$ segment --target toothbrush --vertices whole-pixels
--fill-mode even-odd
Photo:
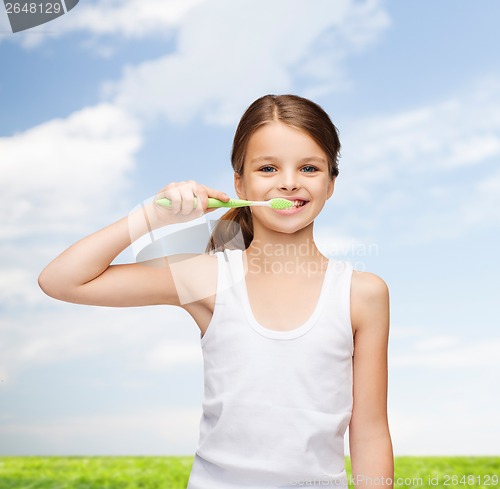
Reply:
[[[266,206],[271,208],[280,210],[289,208],[294,206],[294,202],[283,198],[274,198],[267,201],[252,201],[237,199],[231,199],[227,202],[222,201],[214,198],[208,198],[208,208],[218,208],[223,207],[232,208],[248,206]],[[161,205],[167,207],[171,207],[171,201],[166,198],[162,198],[155,201]],[[194,200],[196,208],[197,200],[195,196]]]

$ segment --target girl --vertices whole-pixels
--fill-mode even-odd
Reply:
[[[314,220],[333,193],[338,170],[340,143],[337,130],[324,110],[309,100],[293,95],[276,96],[268,95],[256,100],[243,115],[234,138],[232,157],[235,189],[239,199],[266,200],[277,197],[295,201],[294,207],[282,211],[259,206],[231,209],[217,223],[205,253],[172,255],[139,263],[111,265],[113,259],[140,236],[165,225],[191,220],[213,210],[207,208],[207,197],[228,201],[227,194],[193,181],[171,183],[161,190],[152,201],[133,213],[72,245],[45,268],[39,278],[40,287],[51,297],[75,303],[106,306],[175,305],[184,308],[199,326],[204,360],[205,388],[199,442],[189,480],[188,489],[283,488],[316,485],[347,488],[344,460],[344,435],[348,426],[353,482],[358,489],[377,484],[392,488],[393,452],[387,417],[387,356],[389,321],[388,289],[384,281],[372,273],[354,271],[349,263],[326,258],[316,247],[313,236]],[[155,202],[160,196],[172,200],[172,208],[162,207]]]

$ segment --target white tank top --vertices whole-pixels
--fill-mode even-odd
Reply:
[[[354,351],[350,314],[350,288],[353,267],[347,262],[329,260],[316,308],[307,321],[297,328],[287,331],[272,330],[259,324],[253,315],[247,292],[242,250],[217,251],[218,269],[216,297],[213,317],[201,340],[204,362],[204,397],[199,440],[187,489],[251,489],[292,488],[311,485],[348,489],[344,461],[344,435],[352,415],[352,358]]]

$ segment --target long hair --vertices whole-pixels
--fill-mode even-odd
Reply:
[[[341,146],[337,129],[326,112],[317,104],[305,98],[295,95],[287,95],[266,95],[256,100],[247,108],[240,121],[235,134],[232,148],[231,163],[234,171],[243,177],[244,164],[248,143],[251,137],[260,127],[269,122],[278,121],[305,132],[320,146],[327,156],[328,161],[329,175],[331,179],[339,175],[338,162]],[[207,253],[228,249],[247,249],[253,239],[253,228],[252,215],[249,207],[232,208],[220,218],[214,228],[206,248]]]

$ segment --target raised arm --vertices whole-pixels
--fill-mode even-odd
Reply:
[[[135,306],[161,304],[180,305],[171,265],[172,258],[166,257],[139,263],[111,265],[112,261],[135,240],[149,231],[170,224],[188,221],[196,218],[214,209],[207,209],[207,200],[209,196],[226,201],[230,198],[223,193],[209,188],[192,181],[169,184],[159,192],[154,200],[114,223],[76,242],[53,260],[41,273],[38,280],[39,285],[46,294],[57,299],[74,303],[105,306]],[[155,204],[155,199],[167,196],[173,203],[172,209],[164,209]],[[182,279],[183,267],[187,273],[192,273],[192,263],[182,267],[176,266],[176,280]],[[201,207],[194,208],[194,194],[201,203]],[[184,255],[175,255],[177,263]]]
[[[353,389],[353,410],[349,428],[349,439],[352,473],[356,489],[373,488],[374,485],[381,485],[386,489],[392,489],[394,474],[393,451],[387,416],[388,370],[387,360],[389,327],[389,295],[386,283],[379,277],[371,273],[354,271],[351,289],[351,319],[355,331],[354,340]]]

